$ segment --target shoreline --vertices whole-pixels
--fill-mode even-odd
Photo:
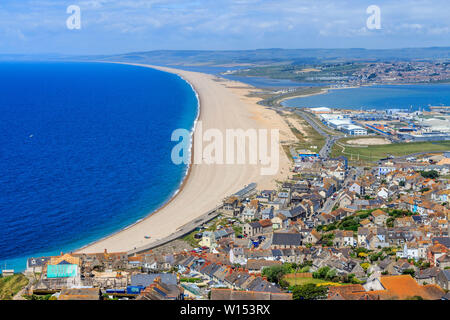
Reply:
[[[227,86],[230,81],[226,79],[225,83],[218,83],[214,80],[217,76],[165,67],[144,64],[115,62],[106,62],[152,68],[164,72],[175,74],[191,85],[197,96],[199,111],[191,133],[192,140],[190,148],[191,162],[184,178],[177,191],[159,208],[132,224],[107,236],[90,243],[72,252],[75,253],[93,253],[102,252],[106,249],[110,252],[128,252],[144,246],[149,246],[175,234],[210,210],[221,204],[223,198],[232,194],[252,182],[260,183],[265,187],[272,186],[280,174],[280,168],[276,176],[260,176],[259,172],[260,165],[219,165],[195,164],[193,160],[195,155],[196,137],[198,126],[198,121],[202,121],[202,127],[217,128],[221,130],[237,128],[264,128],[268,124],[260,125],[264,120],[253,120],[255,112],[262,118],[267,118],[267,112],[271,112],[262,107],[256,111]],[[281,158],[285,156],[281,147],[279,153]],[[143,240],[147,234],[151,238]]]
[[[189,149],[190,157],[190,162],[187,167],[186,173],[184,175],[182,180],[175,191],[171,194],[169,198],[159,207],[142,218],[139,219],[133,223],[119,230],[99,239],[89,243],[77,249],[73,253],[77,253],[90,246],[110,238],[117,234],[122,232],[144,221],[165,208],[166,206],[170,204],[184,188],[189,178],[192,169],[192,165],[194,157],[194,142],[195,130],[200,119],[201,115],[201,103],[200,96],[194,85],[179,74],[175,73],[170,73],[177,76],[190,85],[196,97],[197,101],[197,114],[192,127],[190,131],[190,135],[191,141]],[[130,63],[116,62],[100,62],[98,63],[108,63],[117,64],[130,65],[153,69],[165,72],[157,68],[157,66],[153,66]]]

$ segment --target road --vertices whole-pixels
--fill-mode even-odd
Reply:
[[[330,213],[337,202],[341,194],[347,186],[349,182],[353,179],[356,174],[358,169],[350,169],[347,174],[347,175],[345,179],[342,183],[341,185],[341,189],[337,192],[337,196],[333,200],[331,197],[327,199],[322,208],[321,212],[326,213]]]
[[[195,220],[188,223],[177,229],[175,232],[168,236],[151,243],[151,244],[140,247],[134,248],[126,253],[130,256],[147,251],[165,244],[176,239],[180,238],[193,231],[198,227],[202,226],[204,223],[208,222],[217,217],[220,213],[219,208],[220,210],[221,206],[217,206],[219,207],[214,208]]]
[[[326,141],[324,145],[319,152],[319,156],[326,161],[329,157],[333,146],[336,141],[344,137],[344,135],[332,135],[323,130],[312,117],[307,113],[303,111],[299,110],[294,110],[294,112],[300,116],[306,121],[307,121],[309,125],[321,135],[325,137]]]

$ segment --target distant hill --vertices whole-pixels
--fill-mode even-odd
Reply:
[[[236,50],[224,50],[220,51],[212,50],[159,50],[144,52],[136,52],[113,55],[70,56],[53,54],[41,55],[22,55],[0,54],[0,60],[94,60],[160,64],[165,65],[206,66],[259,65],[282,64],[313,64],[331,62],[354,61],[413,60],[450,60],[450,47],[431,47],[425,48],[383,49],[365,49],[361,48],[339,49],[280,49]]]
[[[144,52],[138,52],[115,55],[91,56],[83,57],[83,59],[90,59],[95,58],[96,60],[147,63],[170,65],[203,65],[208,66],[231,65],[256,65],[279,64],[311,64],[324,62],[353,61],[414,60],[450,60],[450,47],[432,47],[430,48],[381,49],[377,50],[357,48],[349,49],[270,49],[248,50],[237,51],[233,50],[227,51],[200,51],[178,50],[163,50]]]

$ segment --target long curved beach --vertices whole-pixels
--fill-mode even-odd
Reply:
[[[275,180],[280,180],[288,174],[289,161],[280,146],[280,168],[276,176],[261,176],[260,171],[260,166],[247,164],[243,165],[192,164],[189,173],[177,195],[161,209],[139,222],[110,236],[79,249],[77,253],[92,253],[101,252],[106,249],[110,252],[122,252],[149,245],[154,242],[170,235],[184,225],[194,220],[220,204],[225,197],[234,193],[252,182],[256,182],[259,188],[275,188]],[[146,65],[134,64],[139,66],[153,68],[163,71],[178,74],[191,84],[199,95],[200,105],[200,112],[198,120],[202,122],[203,132],[210,128],[218,129],[224,134],[226,129],[267,129],[276,128],[280,129],[280,140],[289,139],[291,134],[286,124],[276,112],[257,105],[255,100],[246,96],[251,87],[241,83],[220,79],[212,75],[169,68]],[[171,137],[167,137],[169,143]]]

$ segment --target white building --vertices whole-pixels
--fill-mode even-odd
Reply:
[[[333,128],[340,130],[344,127],[352,124],[352,121],[349,119],[333,119],[328,121],[328,125]]]
[[[367,130],[364,128],[356,125],[351,124],[347,125],[341,126],[340,130],[349,135],[358,136],[363,135],[367,135]]]

